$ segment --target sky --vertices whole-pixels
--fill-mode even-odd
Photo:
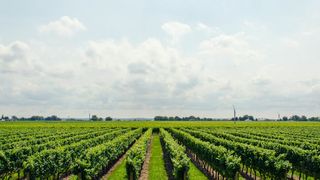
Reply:
[[[94,0],[90,1],[78,0],[58,0],[54,1],[32,0],[25,1],[17,0],[0,0],[0,114],[22,116],[41,115],[46,116],[55,114],[61,117],[88,117],[89,113],[104,117],[153,117],[157,115],[177,116],[188,116],[193,115],[202,117],[229,118],[233,116],[232,105],[236,107],[238,115],[250,114],[256,117],[277,118],[278,113],[282,116],[289,116],[294,114],[320,117],[320,0],[260,0],[164,0],[160,1],[150,0]]]

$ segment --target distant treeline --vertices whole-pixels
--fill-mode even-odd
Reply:
[[[307,118],[307,117],[303,115],[302,116],[296,115],[294,115],[290,117],[285,116],[280,119],[275,119],[273,120],[282,121],[320,121],[320,118],[318,117],[313,117]],[[243,115],[245,116],[236,117],[235,121],[243,121],[247,120],[256,121],[258,120],[252,116],[248,115]],[[233,120],[234,120],[234,118],[230,119]],[[267,120],[269,119],[264,119]]]
[[[154,117],[154,121],[219,121],[223,120],[240,121],[257,121],[259,120],[253,116],[251,115],[243,115],[245,116],[241,116],[234,118],[228,119],[204,118],[197,117],[193,116],[184,117],[174,116],[156,116]],[[5,121],[61,121],[62,119],[55,115],[50,116],[46,117],[37,115],[29,117],[22,117],[12,116],[10,117],[2,115],[0,119],[0,120]],[[285,116],[280,119],[259,119],[260,120],[279,121],[320,121],[320,117],[309,117],[309,118],[303,115],[302,116],[296,115],[294,115],[290,117]],[[93,115],[90,117],[90,121],[111,121],[114,119],[113,118],[109,116],[104,118],[102,117],[98,117],[97,115]],[[71,118],[73,119],[64,119],[66,120],[75,121],[80,120],[82,119],[77,119]]]
[[[258,119],[251,115],[243,115],[245,116],[240,116],[235,118],[227,119],[223,119],[207,118],[203,118],[192,116],[187,117],[171,116],[155,116],[154,119],[156,121],[216,121],[220,120],[243,121],[258,121]],[[290,117],[288,117],[284,116],[283,118],[279,119],[273,119],[273,121],[314,121],[320,121],[320,117],[313,117],[307,118],[306,116],[302,115],[303,116],[294,115]],[[260,120],[264,121],[262,120],[270,121],[270,119],[260,119]]]
[[[28,118],[24,117],[21,117],[13,116],[10,118],[7,116],[2,115],[1,118],[1,120],[10,121],[61,121],[62,119],[55,115],[50,116],[46,117],[42,116],[36,116],[26,117]]]
[[[164,116],[155,116],[154,119],[156,121],[214,121],[218,119],[208,118],[202,118],[193,116],[185,117],[181,117],[177,116],[173,117],[172,115],[172,117]]]
[[[171,116],[157,116],[153,118],[155,119],[153,120],[158,121],[212,121],[227,120],[231,120],[229,119],[221,119],[207,118],[203,118],[192,116],[187,117]],[[245,116],[236,117],[236,121],[243,121],[248,120],[255,121],[258,120],[253,117],[254,116],[247,115],[243,115]],[[234,118],[230,119],[233,120],[234,120]]]
[[[46,117],[42,116],[33,116],[25,118],[26,117],[20,117],[14,116],[10,117],[2,115],[0,119],[0,120],[9,121],[61,121],[62,119],[55,115],[50,116]],[[109,116],[105,118],[99,117],[96,115],[92,115],[90,118],[91,121],[110,121],[114,120],[110,117]],[[67,119],[73,121],[78,119]]]
[[[106,118],[99,117],[96,115],[92,115],[90,118],[91,121],[111,121],[114,120],[110,117],[106,117]]]
[[[307,117],[303,115],[302,116],[296,115],[294,115],[290,117],[285,116],[281,118],[283,119],[280,119],[280,121],[320,121],[320,117],[313,117],[307,118]]]
[[[223,119],[207,118],[203,118],[192,116],[187,117],[171,116],[172,117],[164,116],[155,116],[154,119],[156,121],[214,121],[229,120],[231,119]],[[258,120],[253,117],[255,116],[245,115],[241,117],[236,117],[236,121],[240,121],[251,120],[251,121]],[[233,117],[231,120],[234,120]]]
[[[231,120],[235,121],[233,120],[238,121],[247,121],[245,120],[253,121],[257,121],[257,120],[254,116],[250,115],[243,115],[245,116],[241,116],[234,118],[231,119]]]

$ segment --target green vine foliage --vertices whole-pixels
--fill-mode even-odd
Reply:
[[[139,140],[133,146],[129,151],[127,155],[125,160],[126,162],[126,167],[127,177],[130,179],[135,179],[133,180],[139,179],[139,178],[143,164],[145,159],[148,146],[152,133],[152,128],[149,128]]]
[[[187,178],[189,168],[189,164],[190,160],[187,156],[186,154],[186,150],[184,146],[178,144],[169,133],[165,130],[161,128],[160,131],[160,135],[164,143],[164,147],[167,152],[169,153],[171,162],[173,167],[173,177],[178,180],[181,179],[187,179],[188,177]]]

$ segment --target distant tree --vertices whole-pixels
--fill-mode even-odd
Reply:
[[[300,116],[296,115],[294,115],[290,117],[290,120],[296,121],[300,121],[301,120]]]
[[[29,120],[34,121],[39,121],[44,120],[44,117],[42,116],[31,116],[29,119]]]
[[[239,117],[239,121],[243,121],[248,120],[254,121],[255,120],[254,116],[248,115],[243,115],[245,116],[240,117],[242,116]]]
[[[306,116],[304,115],[303,114],[300,118],[301,121],[307,121],[308,120]]]
[[[307,120],[310,121],[320,121],[320,118],[318,117],[311,117]]]
[[[55,115],[51,115],[53,116],[46,117],[45,120],[50,121],[60,121],[61,119]]]
[[[11,120],[14,121],[18,120],[18,117],[17,116],[13,116],[12,115]]]
[[[112,121],[112,118],[108,116],[108,117],[105,118],[105,121]]]
[[[22,117],[20,117],[19,120],[24,121],[28,120],[28,118]]]
[[[103,118],[101,117],[96,116],[98,115],[92,115],[91,120],[94,121],[103,121]]]
[[[9,119],[9,117],[4,115],[2,115],[0,120],[3,120],[8,121]]]
[[[283,118],[282,116],[282,121],[288,121],[288,117],[284,116]]]
[[[98,121],[99,119],[97,115],[92,115],[91,119],[90,120],[94,121]]]
[[[154,119],[156,121],[167,121],[170,119],[166,116],[155,116]]]
[[[155,116],[154,119],[156,121],[161,121],[161,116]]]
[[[192,121],[201,119],[197,117],[190,115],[192,116],[182,118],[187,121]]]

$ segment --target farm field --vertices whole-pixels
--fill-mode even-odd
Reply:
[[[134,122],[120,121],[118,122],[0,122],[0,179],[149,179],[153,180],[160,179],[277,179],[320,179],[320,123],[309,122],[172,122],[132,121]]]

